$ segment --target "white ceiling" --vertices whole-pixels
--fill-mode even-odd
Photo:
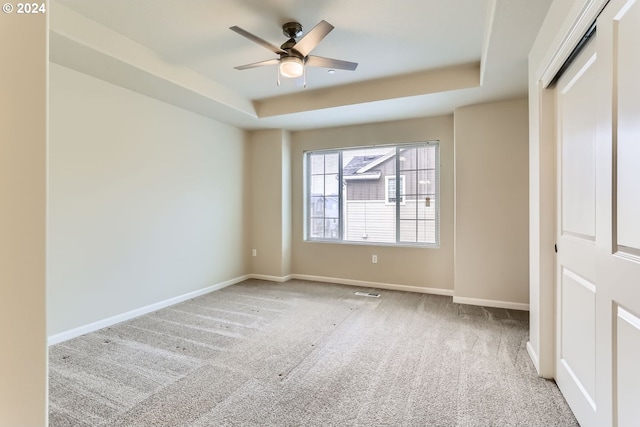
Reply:
[[[140,0],[51,0],[50,55],[52,61],[207,116],[247,129],[269,128],[302,129],[445,114],[461,106],[527,95],[527,55],[552,0]],[[338,70],[334,75],[321,68],[308,68],[306,89],[288,79],[276,86],[276,66],[237,71],[232,67],[276,57],[273,53],[229,30],[230,26],[236,25],[278,46],[286,40],[280,26],[287,21],[299,21],[307,32],[323,18],[336,27],[314,50],[312,54],[360,63],[355,72]]]

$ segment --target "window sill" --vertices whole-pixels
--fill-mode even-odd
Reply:
[[[343,241],[334,240],[312,239],[304,239],[305,244],[306,243],[335,244],[340,245],[370,246],[373,247],[390,247],[405,248],[428,249],[440,249],[440,245],[427,243],[428,244],[406,243],[396,243],[374,242]]]

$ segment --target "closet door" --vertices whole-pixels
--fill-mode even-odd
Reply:
[[[567,401],[583,427],[596,426],[596,326],[597,318],[596,301],[600,286],[597,280],[596,260],[597,256],[596,240],[601,237],[596,222],[596,162],[598,58],[596,52],[596,42],[593,38],[559,80],[556,89],[557,139],[557,216],[556,301],[556,380]]]
[[[556,89],[557,143],[557,229],[558,254],[556,261],[557,286],[556,303],[556,377],[558,384],[582,426],[637,426],[640,421],[640,79],[640,0],[612,0],[597,20],[597,40],[592,40],[558,82]]]
[[[612,0],[598,19],[598,54],[602,69],[602,77],[598,89],[600,124],[597,141],[598,177],[597,228],[602,230],[602,239],[598,241],[598,279],[602,289],[597,301],[597,382],[600,425],[640,426],[640,79],[640,2],[633,0]]]

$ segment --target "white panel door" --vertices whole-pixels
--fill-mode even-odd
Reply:
[[[557,140],[557,213],[557,244],[559,249],[557,259],[557,283],[556,380],[566,399],[583,427],[595,426],[596,410],[596,297],[599,291],[596,279],[596,241],[598,234],[596,227],[596,188],[597,84],[598,80],[597,69],[596,41],[592,39],[559,81],[556,90],[556,105],[558,129]]]
[[[590,44],[560,80],[556,89],[558,134],[558,196],[557,316],[557,382],[582,426],[640,426],[640,47],[640,0],[612,0],[597,20],[597,39]]]
[[[612,0],[598,20],[598,53],[604,64],[599,96],[602,100],[600,114],[604,119],[598,134],[598,159],[602,158],[602,176],[596,190],[599,194],[597,228],[605,230],[599,249],[602,255],[598,260],[598,281],[605,286],[596,311],[602,320],[598,325],[597,354],[598,387],[603,391],[598,394],[604,409],[598,419],[602,421],[601,425],[640,426],[640,191],[640,2],[635,0]]]

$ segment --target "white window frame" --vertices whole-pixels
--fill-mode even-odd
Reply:
[[[393,179],[395,182],[396,176],[394,175],[386,175],[385,178],[385,205],[390,206],[395,206],[396,202],[394,201],[390,201],[389,192],[389,181]],[[405,198],[404,194],[406,194],[405,187],[405,175],[400,175],[400,195],[401,200],[400,201],[400,205],[405,205]],[[396,187],[396,194],[398,193],[398,189]]]
[[[347,240],[344,235],[345,229],[344,205],[347,195],[343,188],[344,184],[348,179],[343,176],[343,152],[371,148],[380,148],[384,146],[347,147],[335,149],[305,151],[303,157],[304,185],[304,241],[309,242],[352,244],[382,246],[409,246],[427,248],[440,248],[440,201],[441,197],[440,190],[440,160],[439,141],[428,141],[426,142],[399,144],[388,144],[389,148],[395,148],[396,168],[396,178],[400,179],[401,187],[400,192],[402,200],[398,203],[389,203],[388,182],[392,175],[385,176],[385,205],[395,206],[396,211],[395,226],[396,238],[394,242]],[[311,196],[311,157],[318,154],[329,155],[337,153],[339,157],[338,179],[343,184],[339,186],[338,202],[339,206],[338,231],[338,237],[311,237],[312,221],[319,219],[311,211],[311,201],[315,196]],[[414,172],[434,171],[435,181],[432,191],[423,195],[427,195],[426,200],[433,204],[435,209],[433,221],[435,228],[434,242],[402,241],[401,232],[401,222],[415,219],[400,218],[400,207],[406,204],[407,197],[406,186],[406,175],[399,172],[407,170]],[[435,146],[435,150],[432,167],[426,166],[408,169],[400,169],[401,152],[410,148]],[[416,226],[426,219],[415,217]],[[387,159],[382,158],[375,165]],[[326,173],[331,176],[336,173]]]

